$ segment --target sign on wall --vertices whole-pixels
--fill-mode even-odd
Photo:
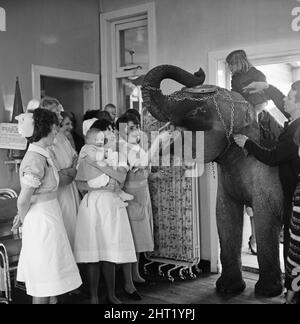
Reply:
[[[26,150],[27,144],[27,140],[24,138],[22,138],[18,131],[18,124],[8,123],[0,123],[0,149]]]
[[[0,7],[0,32],[2,32],[6,31],[6,13],[4,8]]]

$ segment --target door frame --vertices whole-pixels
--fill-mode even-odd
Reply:
[[[81,72],[77,71],[61,69],[44,66],[32,65],[32,86],[33,98],[40,100],[41,96],[41,76],[58,78],[65,79],[82,82],[84,83],[83,91],[84,91],[83,98],[84,96],[84,105],[83,109],[85,113],[88,109],[100,109],[100,86],[99,75],[95,74]]]

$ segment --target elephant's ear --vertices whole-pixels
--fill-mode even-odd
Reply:
[[[242,109],[238,110],[238,113],[236,118],[237,122],[236,124],[235,131],[237,133],[245,133],[245,131],[251,127],[253,127],[253,125],[256,121],[256,114],[252,106],[249,105],[247,109],[245,110]]]
[[[193,109],[189,111],[183,116],[179,125],[191,131],[208,131],[212,129],[213,125],[214,116],[213,115],[213,111],[206,102],[203,102]]]

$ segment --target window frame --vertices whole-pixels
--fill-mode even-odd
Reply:
[[[152,68],[156,66],[156,22],[155,3],[153,2],[147,4],[123,9],[106,13],[100,15],[101,47],[101,86],[102,90],[101,94],[102,98],[102,108],[108,103],[112,103],[118,106],[118,101],[117,84],[119,79],[129,77],[137,76],[145,74]],[[113,53],[117,53],[118,49],[116,41],[116,26],[122,24],[133,23],[147,19],[148,27],[148,41],[149,61],[149,65],[148,69],[139,69],[127,71],[123,69],[117,69],[117,61]]]

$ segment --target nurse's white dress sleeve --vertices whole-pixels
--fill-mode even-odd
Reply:
[[[33,158],[27,160],[25,165],[22,166],[22,171],[20,179],[21,185],[24,185],[33,188],[38,188],[40,187],[42,183],[42,179],[44,178],[45,172],[45,166],[43,160],[38,158]]]

